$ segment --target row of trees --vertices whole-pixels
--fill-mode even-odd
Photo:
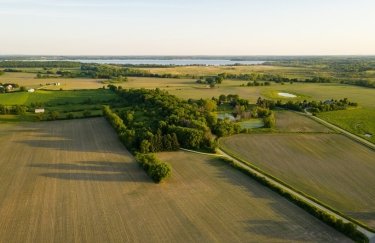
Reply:
[[[0,114],[4,114],[3,115],[7,114],[11,114],[22,115],[26,113],[27,111],[27,107],[22,105],[12,105],[12,106],[0,104]]]
[[[342,84],[346,84],[358,86],[370,88],[375,88],[375,83],[374,81],[364,80],[344,80],[346,81],[341,81]]]
[[[40,67],[49,68],[78,68],[82,65],[78,62],[64,61],[18,61],[15,60],[11,61],[0,61],[0,67],[3,68],[36,68]]]
[[[277,83],[296,82],[320,83],[329,83],[333,82],[333,78],[323,77],[319,77],[319,76],[311,78],[301,79],[284,77],[280,75],[265,73],[254,73],[238,74],[222,73],[218,75],[224,79],[226,79],[245,80],[246,81],[272,81]]]
[[[257,105],[264,108],[274,109],[275,107],[279,107],[297,111],[304,111],[305,109],[313,113],[317,113],[322,112],[338,110],[344,110],[350,107],[355,107],[359,104],[350,101],[346,98],[338,100],[333,99],[324,101],[305,101],[307,100],[301,101],[291,101],[283,102],[279,100],[275,102],[275,101],[271,100],[263,99],[259,97],[257,101]]]

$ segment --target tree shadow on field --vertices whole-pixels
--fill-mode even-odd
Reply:
[[[21,132],[19,138],[16,142],[37,149],[43,149],[45,148],[54,150],[67,151],[107,153],[116,154],[127,154],[127,149],[122,144],[113,128],[110,125],[104,118],[91,118],[87,119],[83,119],[59,121],[52,121],[28,124],[17,132]]]
[[[256,200],[261,200],[271,213],[269,217],[262,220],[251,219],[241,222],[246,224],[246,230],[252,234],[264,236],[275,241],[303,241],[310,240],[332,242],[341,242],[345,241],[345,237],[309,214],[305,211],[292,203],[267,187],[259,183],[250,177],[237,170],[226,163],[217,159],[208,160],[209,165],[215,167],[216,171],[214,176],[222,182],[230,183],[236,187],[239,187]],[[278,215],[276,217],[271,215]]]
[[[115,182],[113,181],[124,182],[126,181],[131,182],[139,182],[150,183],[152,182],[147,176],[137,163],[108,162],[94,161],[82,161],[84,162],[70,163],[41,163],[28,165],[31,167],[47,169],[53,171],[58,171],[56,172],[49,172],[39,174],[45,177],[67,180],[92,181],[96,181]]]

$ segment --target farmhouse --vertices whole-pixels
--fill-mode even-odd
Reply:
[[[6,86],[6,90],[9,91],[13,90],[13,86],[9,84],[9,85]]]
[[[32,93],[35,92],[35,89],[31,89],[33,88],[29,89],[28,88],[28,92]]]
[[[35,108],[35,112],[36,114],[40,113],[44,113],[45,111],[45,109],[43,108],[37,108],[36,110]]]

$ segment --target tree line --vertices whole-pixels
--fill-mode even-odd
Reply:
[[[64,61],[17,61],[13,60],[15,61],[0,61],[0,67],[3,68],[36,68],[40,67],[47,68],[78,68],[82,65],[78,62]]]
[[[342,84],[346,84],[358,86],[370,88],[375,88],[375,83],[374,81],[364,80],[345,80],[341,81]]]
[[[323,101],[292,101],[290,100],[286,102],[282,102],[281,100],[275,101],[271,100],[263,99],[259,97],[256,104],[261,107],[266,108],[273,109],[276,107],[284,108],[288,109],[303,112],[301,111],[307,110],[313,113],[313,114],[321,112],[333,111],[338,110],[344,110],[350,107],[357,107],[359,103],[349,101],[347,98],[345,98],[338,100],[334,99]]]

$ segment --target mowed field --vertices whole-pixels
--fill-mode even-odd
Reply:
[[[97,102],[109,100],[114,99],[117,97],[113,92],[109,90],[98,89],[96,90],[74,90],[62,91],[42,90],[38,90],[32,93],[26,92],[19,92],[0,94],[0,104],[9,105],[29,105],[33,103],[47,103],[51,105],[60,105],[68,103],[80,103],[84,102],[89,99],[93,102]]]
[[[26,73],[16,72],[14,73],[5,73],[0,76],[0,83],[15,83],[20,86],[24,86],[28,88],[40,88],[52,90],[57,90],[64,89],[62,90],[84,89],[95,89],[103,87],[105,84],[102,83],[103,80],[98,79],[80,78],[47,78],[49,79],[43,78],[37,79],[35,73]],[[48,83],[60,83],[60,86],[50,85],[45,85]]]
[[[276,124],[275,129],[281,132],[302,132],[304,133],[309,132],[314,133],[318,132],[325,133],[333,133],[333,131],[325,126],[307,117],[292,111],[283,110],[279,110],[275,112]]]
[[[297,189],[310,195],[338,210],[366,224],[375,229],[375,158],[375,151],[359,144],[340,134],[312,133],[279,133],[277,134],[266,134],[238,135],[221,139],[220,144],[224,149],[253,164],[268,173],[278,178]]]
[[[348,239],[273,192],[223,163],[206,156],[183,152],[165,153],[158,154],[159,158],[173,164],[173,176],[168,182],[158,185],[153,183],[121,144],[113,130],[103,118],[92,119],[36,123],[8,124],[0,126],[0,242],[173,242],[208,242],[212,241],[231,242],[344,242]]]

